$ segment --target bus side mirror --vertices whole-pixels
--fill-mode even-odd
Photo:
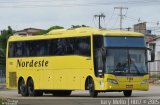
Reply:
[[[155,54],[154,50],[153,50],[149,48],[147,48],[148,56],[148,60],[149,58],[148,62],[154,62],[155,60]]]

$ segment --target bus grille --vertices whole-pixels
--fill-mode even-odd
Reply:
[[[17,72],[9,72],[9,86],[12,87],[16,87],[17,86],[16,73]]]

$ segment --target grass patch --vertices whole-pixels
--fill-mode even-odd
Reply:
[[[0,105],[2,105],[2,99],[0,97]]]
[[[5,103],[6,101],[3,98],[0,98],[0,105],[8,105]],[[8,104],[9,105],[9,104]]]
[[[151,77],[149,78],[156,80],[154,79],[159,80],[160,80],[160,75],[158,74],[153,74],[149,76]]]

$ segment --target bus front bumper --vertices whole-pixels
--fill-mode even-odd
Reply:
[[[140,90],[147,91],[149,88],[149,84],[133,83],[124,83],[126,82],[118,84],[107,83],[105,87],[106,90]]]
[[[135,82],[134,83],[132,82],[133,83],[127,82],[123,82],[116,84],[111,83],[107,82],[102,82],[102,81],[98,83],[96,89],[96,90],[103,91],[112,91],[116,90],[114,91],[128,90],[138,90],[147,91],[149,88],[149,84],[147,83],[144,84]]]

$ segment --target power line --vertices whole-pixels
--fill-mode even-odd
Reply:
[[[123,10],[127,10],[129,8],[125,7],[116,7],[113,9],[119,9],[120,11],[120,30],[122,30],[122,22],[124,21],[122,21],[124,16],[126,15],[123,15]]]
[[[94,27],[96,27],[95,18],[94,16],[93,19],[94,20],[92,20],[94,24]]]
[[[103,6],[110,5],[114,5],[118,3],[129,4],[134,5],[138,6],[136,5],[140,5],[142,6],[147,4],[150,5],[154,5],[152,4],[157,5],[159,2],[160,4],[160,1],[158,0],[134,0],[122,2],[109,2],[93,3],[83,3],[85,4],[77,3],[71,3],[67,4],[69,3],[65,4],[63,3],[56,5],[51,5],[50,2],[56,2],[52,0],[33,0],[29,1],[25,0],[26,1],[0,1],[0,4],[5,4],[7,5],[4,5],[0,6],[0,8],[32,8],[47,7],[66,7],[81,6],[98,6],[105,5]],[[40,5],[38,5],[36,4],[39,3],[44,3]],[[55,0],[58,1],[66,1],[64,0]],[[26,5],[26,3],[33,3],[31,4]],[[10,6],[8,4],[13,4],[15,5],[10,5]],[[68,0],[71,1],[75,1],[73,0]],[[25,5],[21,5],[24,3]],[[44,4],[45,3],[47,4]],[[20,5],[17,5],[18,4]]]
[[[75,1],[73,0],[24,0],[20,1],[0,1],[1,4],[8,4],[6,3],[10,4],[14,3],[12,4],[17,3],[38,3],[43,2],[43,3],[47,2],[45,3],[51,2],[64,1]]]
[[[115,10],[116,9],[114,9],[111,16],[108,20],[106,26],[107,27],[110,22],[110,21],[112,18],[114,14]]]
[[[116,17],[114,22],[111,28],[113,29],[114,25],[115,27],[118,21],[118,17]]]

